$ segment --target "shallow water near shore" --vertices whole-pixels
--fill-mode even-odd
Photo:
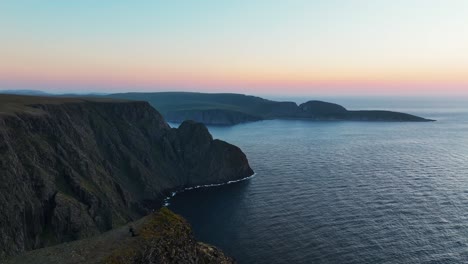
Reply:
[[[179,193],[170,200],[169,208],[182,215],[191,223],[197,239],[216,245],[242,263],[468,263],[468,103],[435,100],[421,103],[393,100],[372,101],[339,99],[333,101],[353,109],[382,109],[406,112],[437,120],[428,123],[354,122],[316,122],[285,120],[270,120],[228,127],[208,127],[213,136],[239,146],[247,155],[256,176],[248,180],[227,185],[192,190]]]

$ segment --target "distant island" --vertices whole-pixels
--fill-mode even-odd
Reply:
[[[432,120],[405,113],[377,110],[369,110],[351,111],[337,104],[326,102],[313,100],[299,105],[293,102],[282,102],[269,100],[259,97],[240,94],[226,93],[216,93],[170,92],[159,92],[155,93],[121,93],[108,95],[108,97],[123,99],[140,100],[147,101],[161,113],[167,121],[171,122],[180,123],[186,120],[192,120],[203,123],[207,125],[232,125],[249,122],[273,119],[302,119],[318,121],[381,121],[404,122],[427,122]]]
[[[39,90],[34,90],[20,89],[14,90],[16,89],[13,89],[9,90],[0,90],[0,94],[4,94],[21,95],[40,96],[48,96],[53,95],[46,92]]]

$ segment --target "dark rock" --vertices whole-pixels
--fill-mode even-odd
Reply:
[[[159,207],[160,202],[168,191],[196,185],[216,183],[243,178],[253,174],[245,156],[239,148],[218,140],[213,140],[207,129],[202,124],[187,121],[178,129],[171,129],[159,113],[146,102],[128,102],[56,99],[37,100],[27,97],[28,105],[21,105],[22,97],[15,97],[14,104],[2,111],[0,106],[0,257],[55,244],[96,235],[136,219]]]

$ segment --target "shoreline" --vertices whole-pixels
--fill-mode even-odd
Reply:
[[[256,176],[256,173],[254,172],[255,173],[247,177],[236,180],[228,181],[224,183],[211,184],[194,186],[192,187],[187,187],[177,191],[172,191],[171,194],[165,197],[162,202],[162,206],[160,207],[169,207],[171,198],[175,196],[179,193],[196,189],[203,188],[216,187],[231,184],[240,182],[248,180]]]

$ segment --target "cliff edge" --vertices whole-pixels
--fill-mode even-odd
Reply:
[[[0,209],[0,258],[30,250],[96,235],[135,220],[158,208],[163,197],[170,191],[197,185],[219,183],[244,178],[253,174],[246,157],[239,148],[219,140],[214,140],[204,125],[193,122],[184,122],[178,129],[170,128],[159,113],[146,102],[81,98],[59,98],[0,95]]]
[[[56,246],[35,250],[9,260],[5,264],[78,264],[83,263],[96,264],[100,263],[105,264],[162,263],[197,263],[230,264],[236,262],[231,258],[226,256],[216,247],[195,241],[190,225],[181,217],[173,213],[166,208],[162,208],[159,212],[151,214],[137,221],[107,232],[99,236],[91,238],[61,244]],[[129,232],[130,227],[135,232],[133,237]]]

